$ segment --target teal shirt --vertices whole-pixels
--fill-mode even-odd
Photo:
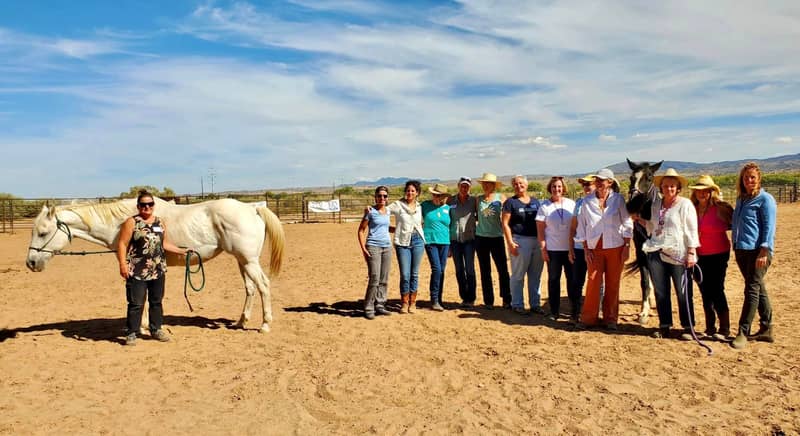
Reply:
[[[495,193],[490,201],[486,201],[483,196],[480,196],[480,200],[478,208],[478,222],[475,235],[483,237],[503,237],[503,233],[501,221],[502,203],[502,195],[499,193]]]
[[[421,203],[423,219],[423,226],[424,236],[426,244],[439,244],[450,245],[450,206],[446,204],[437,207],[430,199]]]

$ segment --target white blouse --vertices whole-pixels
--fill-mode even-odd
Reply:
[[[647,253],[660,251],[662,261],[679,266],[685,262],[687,253],[689,248],[696,248],[700,245],[699,240],[697,217],[695,207],[689,199],[679,196],[668,209],[662,209],[662,198],[655,199],[651,207],[651,218],[647,223],[646,227],[649,238],[644,244],[642,248]]]
[[[611,192],[606,201],[606,208],[602,210],[596,195],[592,194],[586,197],[583,202],[577,218],[578,224],[574,241],[578,243],[586,242],[588,249],[594,249],[597,245],[602,236],[603,249],[616,248],[624,245],[624,238],[631,238],[633,229],[633,223],[625,207],[625,201],[619,193]]]
[[[395,232],[393,240],[394,244],[400,246],[407,247],[411,245],[411,237],[415,229],[424,242],[424,232],[422,226],[422,213],[420,204],[416,202],[415,208],[414,212],[411,212],[408,204],[400,200],[398,200],[387,206],[387,210],[395,217]]]

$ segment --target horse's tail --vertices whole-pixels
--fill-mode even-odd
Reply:
[[[266,232],[266,237],[268,240],[270,248],[270,276],[277,276],[280,272],[282,264],[285,242],[285,236],[282,225],[278,217],[267,207],[260,206],[256,208],[259,215],[265,224]]]

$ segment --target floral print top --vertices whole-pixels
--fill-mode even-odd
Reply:
[[[157,279],[166,273],[167,268],[166,263],[166,257],[163,245],[164,231],[159,218],[156,216],[152,224],[148,224],[138,216],[134,216],[135,221],[132,236],[128,248],[127,258],[128,266],[133,278],[139,280],[152,280]]]

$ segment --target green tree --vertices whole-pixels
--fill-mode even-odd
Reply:
[[[150,185],[139,185],[130,187],[129,191],[120,193],[119,198],[136,198],[138,195],[140,190],[146,190],[152,194],[159,197],[176,197],[175,191],[168,187],[164,187],[163,190],[159,190],[157,187]]]

